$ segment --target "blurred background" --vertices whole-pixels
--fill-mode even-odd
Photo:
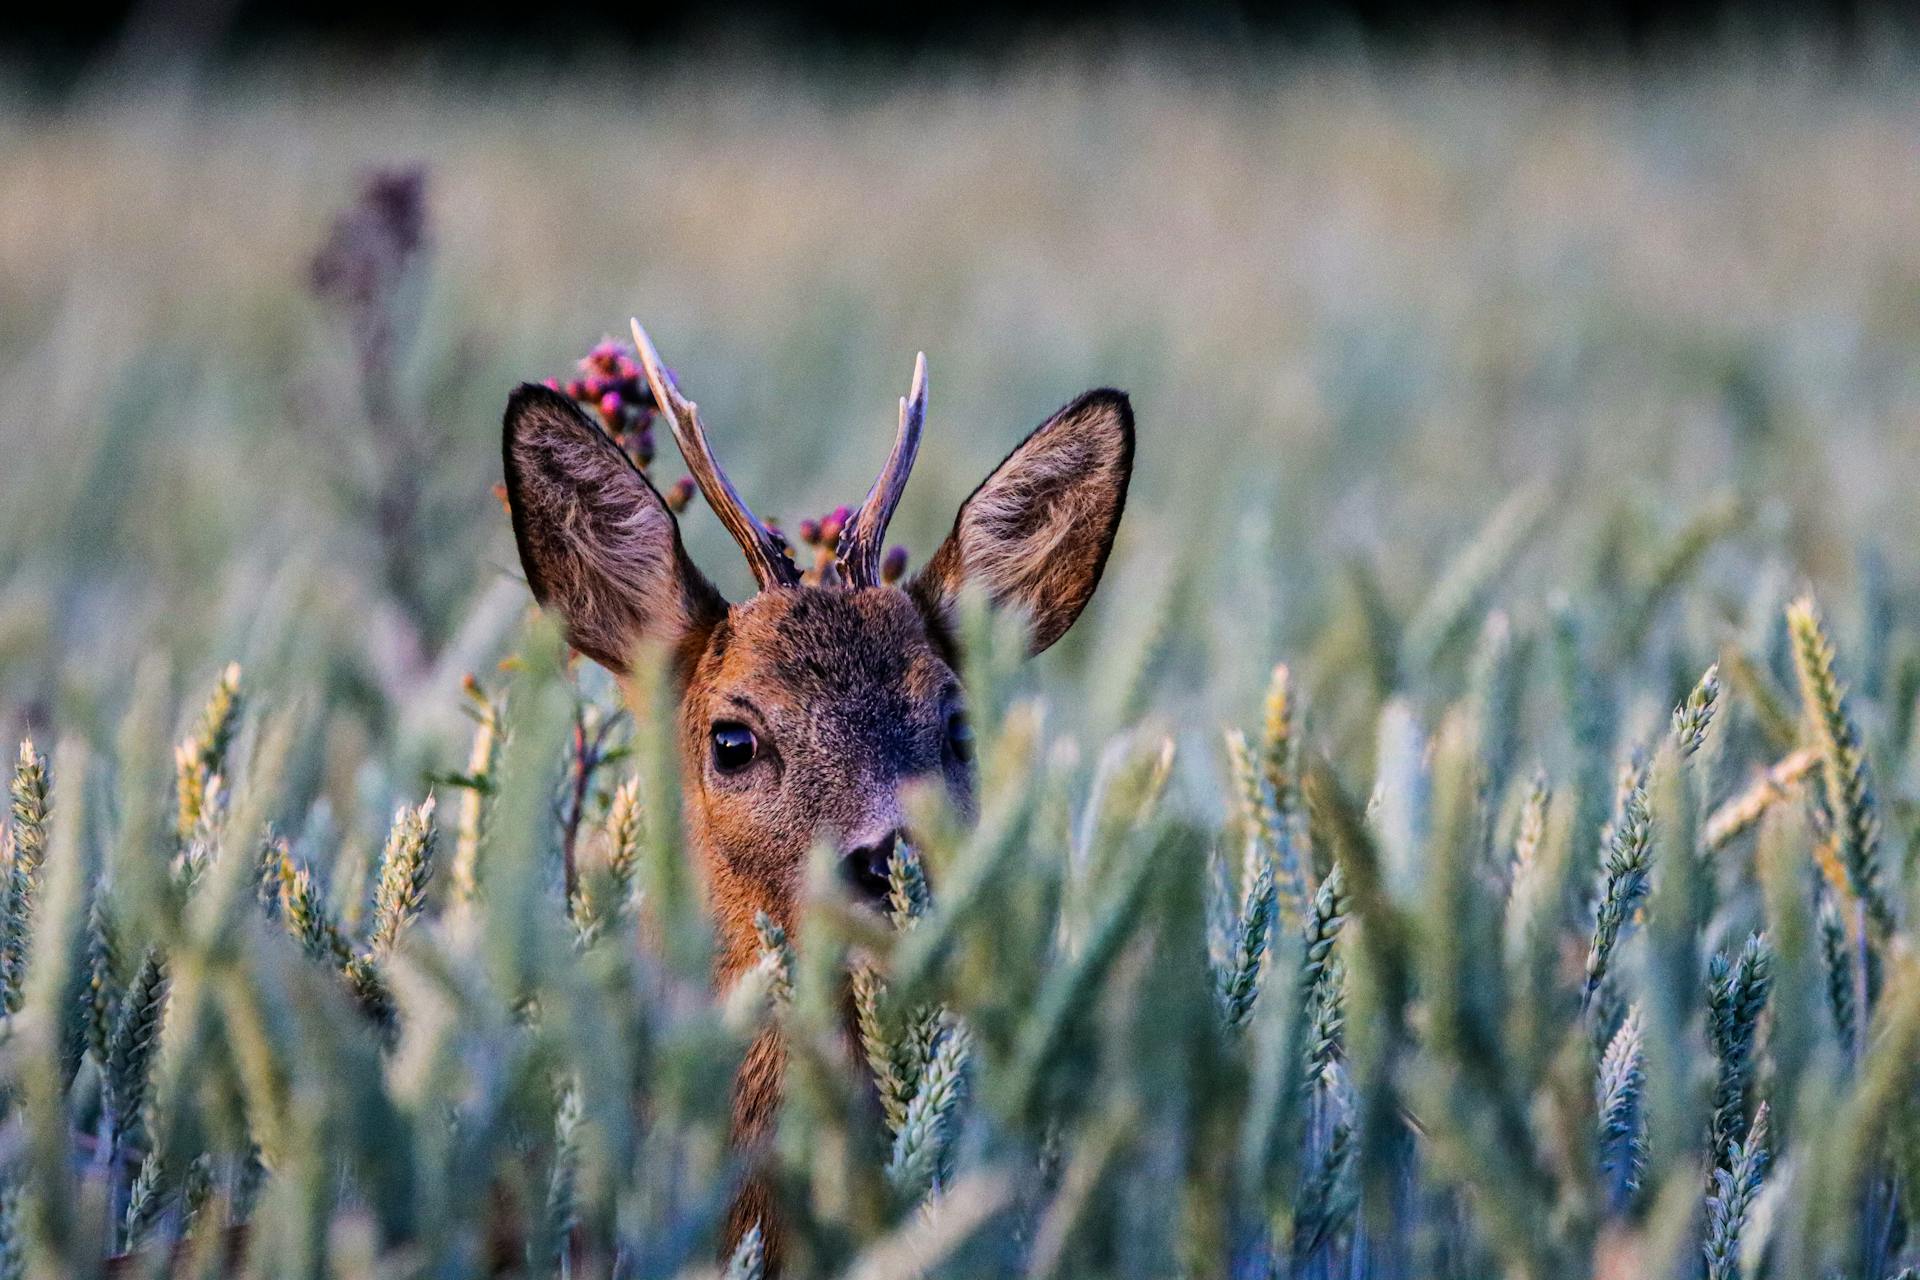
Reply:
[[[1523,628],[1563,592],[1619,601],[1624,652],[1683,570],[1708,585],[1699,614],[1659,633],[1711,643],[1757,589],[1785,598],[1805,574],[1848,591],[1872,573],[1909,595],[1920,532],[1920,118],[1909,24],[1856,6],[1695,12],[1647,6],[1230,6],[1033,16],[989,6],[645,14],[606,4],[527,14],[441,4],[74,4],[12,26],[0,66],[0,732],[58,724],[107,740],[138,661],[165,654],[182,688],[203,689],[226,659],[246,661],[261,686],[327,704],[331,758],[447,768],[460,750],[459,679],[497,661],[528,603],[499,501],[499,412],[518,381],[567,376],[590,346],[639,315],[704,411],[726,465],[759,510],[793,521],[861,496],[884,455],[916,350],[931,358],[929,440],[894,533],[923,562],[969,490],[1028,428],[1087,386],[1128,388],[1141,424],[1137,478],[1118,553],[1094,611],[1035,675],[1064,689],[1093,662],[1153,670],[1096,707],[1066,697],[1063,715],[1118,724],[1149,702],[1183,724],[1250,706],[1276,657],[1301,660],[1310,698],[1337,705],[1366,630],[1417,613],[1443,568],[1502,510],[1514,544],[1496,574]],[[686,517],[695,557],[737,597],[745,568],[708,512]]]

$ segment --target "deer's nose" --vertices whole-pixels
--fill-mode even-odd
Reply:
[[[881,839],[848,850],[842,855],[841,870],[851,888],[865,901],[877,905],[886,901],[890,887],[890,865],[899,836],[898,829],[887,832]]]

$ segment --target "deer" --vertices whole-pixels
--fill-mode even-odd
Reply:
[[[1024,617],[1029,656],[1048,650],[1074,624],[1097,589],[1115,540],[1133,467],[1134,427],[1129,397],[1109,387],[1086,391],[1050,416],[1020,442],[960,506],[950,532],[919,572],[899,586],[882,584],[882,543],[917,457],[928,403],[926,356],[918,356],[890,454],[815,581],[804,582],[784,537],[753,513],[719,464],[695,403],[683,395],[637,320],[632,332],[647,384],[705,501],[746,556],[757,591],[730,603],[688,557],[676,516],[644,474],[572,398],[533,382],[512,392],[504,415],[503,462],[513,531],[526,581],[540,607],[558,616],[571,647],[611,671],[638,716],[632,661],[645,645],[669,655],[686,848],[696,863],[716,937],[713,983],[724,991],[759,959],[758,912],[792,932],[811,852],[824,841],[855,898],[883,903],[896,846],[908,840],[904,794],[915,785],[939,786],[962,821],[975,816],[974,746],[961,684],[956,612],[963,589],[982,591],[992,606]],[[779,1102],[786,1049],[773,1027],[754,1040],[734,1083],[731,1140],[748,1161],[770,1133]],[[767,1180],[749,1173],[727,1219],[725,1247],[758,1223],[771,1261],[780,1257],[780,1231]]]

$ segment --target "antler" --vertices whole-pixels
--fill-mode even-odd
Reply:
[[[927,388],[927,367],[924,352],[917,356],[909,395],[899,401],[899,426],[894,446],[878,478],[840,536],[837,556],[844,576],[853,587],[879,586],[885,533],[905,487],[916,458],[925,415]]]
[[[631,323],[637,352],[656,404],[667,419],[676,442],[706,500],[744,552],[761,590],[799,585],[800,576],[781,538],[752,513],[718,464],[699,419],[697,405],[682,396],[666,374],[663,363],[641,324],[635,318]]]

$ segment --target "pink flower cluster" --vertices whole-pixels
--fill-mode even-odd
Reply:
[[[632,346],[610,338],[604,339],[578,362],[579,375],[566,380],[547,379],[547,386],[574,399],[598,417],[610,437],[643,472],[648,471],[655,456],[653,429],[658,409]],[[662,492],[668,507],[677,514],[687,507],[697,490],[691,476],[682,476]]]
[[[844,504],[821,517],[802,519],[796,529],[803,545],[815,548],[815,562],[803,571],[803,581],[819,583],[836,559],[839,539],[852,517],[852,509]],[[886,550],[882,562],[882,582],[892,584],[904,576],[908,561],[906,548],[896,545]]]
[[[817,519],[804,519],[799,522],[798,533],[803,543],[830,553],[836,550],[840,535],[851,518],[852,509],[842,504],[826,515]]]
[[[654,458],[653,424],[658,410],[632,347],[612,339],[605,339],[578,362],[579,375],[565,381],[549,379],[547,385],[569,396],[597,414],[609,434],[644,471]]]

